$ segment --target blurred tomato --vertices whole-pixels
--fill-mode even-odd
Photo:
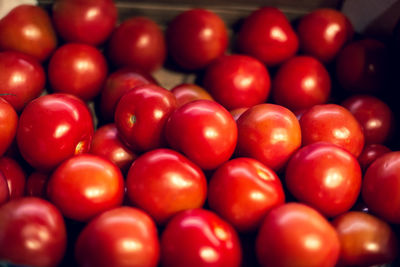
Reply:
[[[9,189],[7,181],[5,177],[1,171],[0,172],[0,206],[4,203],[6,203],[9,199]]]

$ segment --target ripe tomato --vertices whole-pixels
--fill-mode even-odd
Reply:
[[[18,116],[13,107],[13,106],[1,97],[0,98],[0,155],[1,157],[4,153],[12,143],[15,137],[18,123]]]
[[[60,263],[65,253],[67,240],[65,225],[62,215],[54,205],[42,199],[31,197],[27,197],[10,201],[0,207],[0,259],[5,260],[14,264],[28,266],[55,267]]]
[[[77,155],[63,162],[52,174],[47,186],[47,193],[48,197],[60,210],[64,216],[79,221],[87,221],[102,212],[121,205],[124,194],[124,182],[122,174],[118,167],[111,162],[96,155],[84,154]]]
[[[0,172],[0,206],[4,203],[6,203],[9,199],[9,189],[7,181],[5,177],[1,171]]]
[[[88,223],[79,236],[75,246],[75,256],[77,261],[80,266],[93,267],[124,267],[128,266],[133,267],[156,267],[160,257],[160,247],[157,234],[157,229],[152,219],[145,213],[139,209],[128,207],[119,207],[103,213]]]
[[[48,171],[54,168],[66,159],[74,155],[89,151],[90,146],[93,134],[93,122],[90,112],[84,102],[74,96],[66,94],[52,94],[39,97],[28,104],[20,116],[17,132],[17,141],[20,152],[26,161],[35,168],[41,170]]]
[[[335,230],[325,218],[313,209],[305,205],[297,203],[288,203],[274,209],[268,213],[258,233],[256,241],[256,251],[259,262],[262,266],[297,267],[301,266],[314,267],[332,267],[336,265],[340,250],[340,245],[338,236]]]
[[[174,95],[177,101],[177,103],[178,107],[179,107],[189,102],[202,99],[207,100],[214,100],[212,96],[203,88],[195,84],[189,84],[185,83],[177,86],[171,89],[171,91]]]
[[[241,52],[253,56],[263,62],[268,66],[274,66],[280,64],[295,55],[298,49],[298,38],[283,12],[276,8],[272,7],[263,7],[251,13],[244,21],[237,36],[238,45]]]
[[[205,67],[219,56],[223,55],[228,45],[228,33],[223,20],[216,14],[208,10],[198,8],[185,11],[176,16],[168,25],[166,33],[166,39],[169,53],[172,58],[178,65],[184,69],[191,70],[201,69]]]
[[[168,267],[207,266],[229,266],[231,267],[240,266],[242,257],[241,248],[237,234],[231,226],[212,212],[201,209],[193,209],[195,210],[184,211],[173,217],[166,227],[161,236],[161,261],[163,266]]]
[[[369,144],[364,146],[364,148],[360,155],[359,154],[358,160],[363,171],[365,172],[367,169],[376,159],[385,154],[391,152],[391,149],[383,145],[377,144]]]
[[[25,192],[25,196],[37,197],[45,199],[46,197],[46,191],[47,183],[49,176],[50,175],[38,172],[32,172],[28,177],[26,181]]]
[[[236,108],[238,109],[234,109],[230,111],[230,113],[236,122],[239,118],[248,108]]]
[[[15,199],[24,196],[26,180],[26,174],[24,170],[17,161],[11,158],[7,157],[0,157],[0,172],[2,173],[8,184],[9,196],[10,199]]]

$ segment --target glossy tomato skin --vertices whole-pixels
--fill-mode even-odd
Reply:
[[[121,172],[117,166],[110,161],[95,155],[84,154],[77,155],[63,162],[52,174],[47,186],[47,193],[48,197],[60,210],[64,216],[79,221],[87,221],[102,212],[121,205],[124,193],[124,181]]]
[[[201,208],[206,200],[207,190],[207,181],[201,169],[185,157],[179,153],[169,149],[156,149],[141,155],[132,165],[127,175],[126,185],[128,197],[133,205],[147,212],[159,224],[163,224],[174,215],[181,211],[196,208]]]
[[[28,197],[10,201],[0,207],[0,248],[0,259],[8,261],[14,264],[28,266],[55,267],[60,263],[65,252],[67,240],[64,220],[61,214],[54,205],[42,199],[31,197]]]
[[[157,229],[152,219],[145,213],[139,209],[128,207],[119,207],[103,213],[91,221],[89,223],[80,234],[75,246],[75,258],[80,266],[95,267],[93,266],[103,267],[107,267],[111,266],[116,267],[156,267],[160,257],[160,246],[157,234]]]
[[[263,266],[296,267],[302,266],[313,267],[334,267],[337,261],[340,251],[340,245],[338,236],[335,230],[325,218],[315,210],[303,204],[297,203],[288,203],[274,209],[268,213],[258,233],[256,241],[256,252],[259,263]]]
[[[195,84],[191,84],[186,83],[178,85],[177,86],[171,89],[171,91],[174,95],[177,101],[177,103],[178,107],[179,107],[189,102],[202,99],[207,100],[214,100],[212,96],[203,88]]]
[[[360,192],[362,180],[361,170],[357,160],[353,155],[344,149],[332,144],[320,142],[305,146],[296,152],[289,161],[286,170],[285,179],[288,190],[301,202],[303,202],[318,210],[327,217],[333,217],[350,210],[356,201]]]
[[[398,241],[395,234],[391,228],[390,225],[376,217],[363,212],[353,212],[355,211],[343,214],[335,219],[332,223],[338,233],[341,245],[341,251],[339,259],[338,266],[372,266],[390,263],[396,258],[398,251]]]
[[[360,155],[359,154],[358,160],[363,171],[365,172],[370,165],[378,158],[383,155],[392,151],[391,149],[383,145],[379,144],[366,144],[364,148]]]
[[[273,104],[259,104],[250,108],[241,115],[237,121],[238,129],[238,141],[236,149],[237,154],[241,156],[254,158],[258,160],[275,171],[281,170],[284,166],[290,157],[301,145],[301,132],[299,122],[293,113],[285,107]]]
[[[236,232],[229,224],[212,212],[202,209],[196,209],[187,211],[180,213],[171,219],[161,236],[161,264],[166,267],[201,266],[240,266],[242,257],[241,246]]]
[[[90,146],[93,134],[93,122],[90,112],[84,102],[76,97],[66,94],[52,94],[39,97],[28,104],[20,116],[17,132],[17,141],[19,149],[24,159],[32,166],[37,169],[45,171],[50,171],[66,159],[74,155],[89,151]]]
[[[332,61],[346,42],[350,39],[353,32],[352,26],[350,22],[344,14],[337,10],[326,8],[322,9],[318,9],[311,12],[300,19],[297,29],[300,43],[300,49],[305,53],[313,56],[325,63]]]
[[[364,176],[362,187],[362,196],[364,201],[372,214],[374,214],[386,221],[392,223],[400,223],[400,152],[390,152],[376,159],[368,168]]]
[[[46,60],[57,47],[57,39],[48,13],[42,7],[31,5],[20,5],[9,12],[4,18],[0,20],[0,50],[9,50],[18,51],[34,57],[40,61]]]
[[[94,47],[89,45],[76,43],[68,43],[58,48],[52,56],[49,63],[48,70],[49,82],[54,92],[67,93],[75,95],[85,101],[92,99],[99,94],[106,78],[108,69],[106,60],[102,53]]]
[[[5,203],[9,200],[9,189],[7,181],[3,173],[0,170],[0,206]]]
[[[203,80],[204,86],[211,94],[215,100],[229,110],[242,107],[248,107],[265,102],[269,96],[270,88],[270,79],[269,72],[263,64],[255,58],[243,55],[226,55],[220,57],[211,63],[206,69],[205,75]]]
[[[116,6],[113,0],[56,0],[52,6],[52,15],[54,26],[57,32],[62,38],[68,42],[79,42],[94,45],[102,44],[109,36],[114,28],[117,20],[117,11]]]
[[[0,156],[2,156],[6,150],[10,147],[15,137],[18,123],[18,116],[13,107],[13,106],[1,97],[0,98]]]
[[[395,121],[393,112],[387,104],[378,98],[370,95],[353,95],[342,102],[341,105],[348,109],[354,116],[363,128],[364,135],[366,144],[382,144],[388,141],[394,132]]]
[[[228,33],[223,20],[216,14],[208,10],[198,8],[185,11],[178,15],[168,24],[166,36],[168,51],[172,58],[182,69],[193,70],[201,69],[205,67],[219,56],[223,55],[228,45]]]
[[[230,111],[231,114],[235,121],[237,121],[239,118],[248,108],[236,108],[238,109],[234,109]]]
[[[302,134],[302,144],[303,146],[317,142],[323,141],[324,142],[328,142],[339,146],[347,150],[357,157],[360,155],[364,146],[364,133],[359,123],[349,110],[343,107],[335,104],[325,104],[321,105],[316,105],[307,110],[300,118],[300,123]]]
[[[165,142],[163,134],[164,125],[172,112],[176,109],[177,105],[174,95],[168,90],[153,84],[139,86],[124,94],[119,101],[115,110],[115,123],[121,137],[134,151],[146,151],[163,146]]]
[[[18,52],[9,51],[0,52],[0,93],[1,97],[8,101],[15,109],[19,113],[27,103],[40,95],[44,88],[46,77],[43,68],[35,58],[29,56]]]
[[[10,199],[14,199],[19,198],[24,196],[26,181],[26,174],[24,170],[17,161],[9,157],[4,156],[0,158],[0,171],[4,176],[7,182],[9,191],[9,195]]]
[[[166,56],[166,46],[164,36],[158,25],[150,19],[145,17],[133,17],[121,23],[112,34],[109,41],[108,52],[109,58],[114,65],[118,67],[130,67],[141,70],[145,72],[151,72],[161,67],[165,60]]]
[[[214,172],[209,184],[208,201],[210,207],[218,214],[238,230],[243,232],[255,230],[259,227],[266,214],[273,208],[285,202],[285,196],[281,182],[278,177],[274,172],[259,161],[249,158],[235,158],[225,163]]]
[[[309,108],[317,104],[323,104],[327,102],[329,98],[331,90],[331,80],[328,72],[324,66],[315,58],[308,56],[296,56],[283,63],[274,77],[273,87],[272,91],[275,102],[288,108],[293,111]]]
[[[46,194],[47,182],[49,178],[49,175],[44,173],[36,172],[32,172],[28,177],[26,181],[25,191],[25,195],[28,196],[41,198],[45,199],[47,197]]]
[[[205,170],[210,170],[214,169],[229,159],[233,153],[236,145],[237,137],[237,127],[235,121],[227,110],[215,101],[207,100],[198,100],[186,104],[175,110],[170,116],[165,126],[165,135],[169,145],[175,150],[180,151],[201,168]]]
[[[240,51],[256,58],[263,62],[268,66],[275,66],[294,56],[298,49],[299,44],[297,36],[285,15],[278,8],[270,7],[262,7],[249,15],[245,20],[238,34],[238,46]]]

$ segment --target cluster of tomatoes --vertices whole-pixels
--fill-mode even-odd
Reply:
[[[355,35],[350,20],[338,10],[317,9],[291,23],[278,8],[261,7],[245,17],[230,40],[224,21],[215,13],[199,8],[184,11],[171,20],[164,31],[149,17],[131,17],[117,25],[118,13],[114,0],[55,0],[49,11],[34,5],[19,5],[0,20],[0,263],[42,267],[63,266],[225,266],[313,267],[368,266],[398,262],[400,211],[400,152],[396,152],[395,101],[389,95],[400,69],[395,63],[400,49],[400,34],[387,42]],[[163,66],[167,67],[166,61],[171,62],[174,68],[197,75],[200,84],[183,84],[167,89],[151,75]]]

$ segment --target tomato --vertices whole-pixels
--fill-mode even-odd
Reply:
[[[52,6],[52,15],[54,26],[58,34],[65,40],[69,42],[79,42],[93,45],[97,45],[103,43],[108,38],[115,26],[117,19],[117,9],[113,0],[56,0]]]
[[[272,91],[275,102],[288,108],[293,111],[309,108],[317,104],[323,104],[327,102],[329,98],[331,90],[331,80],[328,72],[324,66],[315,58],[308,56],[296,56],[283,63],[278,70],[274,78]]]
[[[15,199],[24,196],[26,180],[26,174],[24,170],[17,161],[11,158],[7,157],[0,157],[0,171],[4,176],[7,182],[9,191],[9,195],[10,199]]]
[[[25,191],[25,195],[28,196],[43,198],[46,198],[46,193],[47,181],[50,175],[38,172],[32,172],[28,177],[26,181]]]
[[[205,170],[211,170],[216,168],[230,158],[234,151],[237,139],[237,127],[235,121],[227,110],[215,101],[207,100],[199,100],[185,104],[175,110],[170,116],[165,126],[165,135],[169,145],[175,150],[180,151],[196,164]]]
[[[229,110],[242,107],[248,107],[265,102],[269,96],[270,88],[270,79],[268,71],[262,63],[256,59],[245,55],[226,55],[217,59],[209,65],[206,69],[205,75],[203,79],[204,86],[211,94],[215,100]]]
[[[160,256],[160,247],[157,234],[157,229],[152,219],[145,213],[139,209],[128,207],[119,207],[103,213],[88,223],[80,234],[75,245],[75,256],[77,261],[80,266],[93,267],[91,266],[102,267],[123,267],[127,266],[136,267],[146,267],[157,266]]]
[[[169,54],[178,66],[184,69],[191,70],[197,70],[205,67],[214,60],[223,55],[228,45],[228,33],[224,21],[217,15],[211,11],[199,8],[187,10],[181,13],[177,16],[168,24],[166,32],[166,39]]]
[[[26,161],[35,168],[45,171],[50,171],[63,161],[68,158],[74,155],[89,151],[90,146],[93,134],[93,122],[90,112],[85,104],[79,99],[71,95],[65,94],[52,94],[39,97],[28,104],[20,116],[17,132],[17,141],[20,152]]]
[[[77,155],[63,162],[52,174],[47,186],[47,193],[48,197],[60,210],[64,216],[79,221],[87,221],[102,212],[121,205],[124,193],[124,182],[122,174],[118,167],[111,162],[96,155],[84,154]]]
[[[237,36],[237,40],[240,51],[246,54],[248,54],[260,60],[268,66],[273,66],[278,65],[292,57],[296,54],[299,45],[297,36],[290,24],[284,13],[277,8],[271,7],[262,7],[249,15],[244,21]]]
[[[206,199],[207,189],[207,181],[201,169],[185,157],[179,153],[169,149],[156,149],[141,155],[132,165],[127,175],[126,185],[128,198],[134,206],[138,207],[145,211],[159,224],[164,224],[167,220],[180,211],[202,207]]]
[[[372,214],[374,214],[388,222],[393,223],[400,223],[400,151],[387,153],[378,158],[370,165],[365,174],[362,186],[362,197],[367,206]]]
[[[27,103],[40,95],[44,88],[46,77],[43,68],[36,59],[27,55],[21,53],[9,51],[0,52],[0,96],[9,102],[17,112],[21,111]]]
[[[15,137],[17,128],[18,120],[18,116],[11,104],[9,103],[0,96],[0,156],[2,156],[6,150],[10,147]]]
[[[297,29],[300,43],[300,49],[305,53],[313,56],[325,63],[332,61],[336,56],[345,43],[347,41],[352,38],[353,28],[350,22],[346,16],[338,10],[325,8],[312,11],[300,19]]]
[[[42,7],[31,5],[19,5],[10,11],[5,17],[0,20],[0,50],[9,50],[18,51],[34,57],[40,61],[46,60],[57,47],[57,39],[48,13]]]
[[[218,214],[238,230],[241,231],[249,231],[258,229],[266,214],[273,208],[284,203],[285,197],[281,182],[278,177],[272,170],[256,160],[249,158],[236,158],[225,163],[216,170],[213,174],[209,184],[208,201],[210,207]]]
[[[191,84],[185,83],[176,86],[170,90],[176,98],[178,107],[179,107],[189,102],[196,100],[204,99],[205,100],[214,100],[212,96],[203,88],[195,84]]]
[[[324,104],[322,105],[316,105],[307,110],[300,118],[300,123],[302,134],[302,142],[303,146],[306,145],[321,141],[332,143],[346,149],[358,158],[364,146],[364,134],[360,125],[352,113],[343,107],[335,104]]]
[[[273,104],[259,104],[250,108],[241,115],[237,121],[238,131],[238,140],[236,149],[238,155],[246,157],[251,157],[259,161],[275,171],[281,170],[284,166],[290,157],[301,145],[301,131],[299,123],[297,119],[293,113],[285,107]]]
[[[319,213],[313,209],[303,204],[295,203],[288,203],[274,209],[268,213],[258,233],[256,241],[256,251],[259,262],[262,266],[297,267],[303,266],[312,267],[331,267],[335,266],[340,250],[340,245],[338,236],[335,230],[325,218]]]
[[[52,56],[49,63],[48,70],[49,82],[54,92],[67,93],[72,94],[86,101],[92,99],[99,94],[107,75],[107,65],[106,60],[100,51],[94,47],[89,45],[76,43],[68,43],[58,48]]]
[[[141,70],[145,72],[151,72],[161,67],[165,61],[166,55],[166,46],[163,33],[157,24],[151,19],[144,17],[134,17],[122,22],[114,31],[109,39],[108,52],[109,58],[114,65],[118,67],[126,66]]]
[[[362,176],[360,167],[356,158],[350,153],[344,149],[329,143],[320,142],[305,146],[296,152],[289,161],[286,170],[285,179],[288,190],[292,193],[294,197],[318,210],[327,217],[333,217],[349,210],[355,203],[359,195],[362,181]]]
[[[9,189],[7,181],[3,173],[0,170],[0,206],[4,203],[6,203],[9,199]]]
[[[177,105],[174,95],[168,90],[153,84],[149,84],[136,87],[122,96],[117,105],[115,111],[115,123],[121,137],[134,151],[146,151],[160,147],[164,145],[165,141],[163,134],[164,125],[172,112],[176,109]]]
[[[392,262],[396,258],[398,251],[398,241],[395,234],[387,223],[369,214],[361,212],[348,212],[336,218],[332,223],[336,230],[339,236],[341,246],[341,250],[339,259],[338,266],[374,266]]]
[[[182,212],[175,216],[167,225],[161,236],[161,265],[167,267],[172,266],[176,267],[191,266],[229,266],[231,267],[240,266],[242,257],[241,248],[237,234],[231,226],[215,214],[209,211],[201,209],[196,209]]]
[[[360,155],[359,154],[358,160],[363,171],[365,172],[367,169],[376,159],[385,154],[391,152],[391,149],[383,145],[379,144],[366,144],[364,148]]]
[[[239,118],[248,108],[236,108],[238,109],[234,109],[230,111],[231,114],[235,121],[237,121]]]
[[[55,206],[44,200],[32,197],[28,197],[10,201],[0,207],[0,248],[0,259],[19,265],[45,267],[55,267],[60,263],[65,253],[67,240],[66,233],[65,224],[62,216]]]

